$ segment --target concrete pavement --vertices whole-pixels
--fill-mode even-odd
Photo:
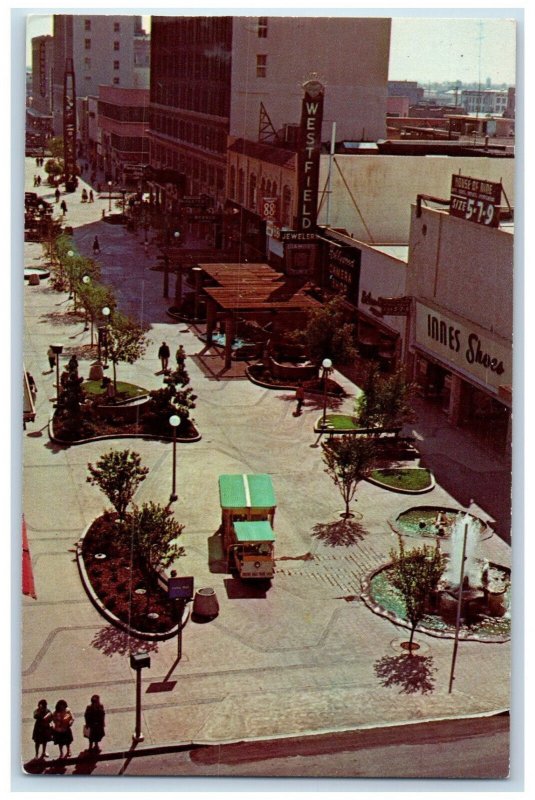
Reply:
[[[171,487],[172,448],[168,443],[135,439],[64,448],[49,442],[45,426],[52,405],[54,376],[48,372],[46,349],[52,341],[63,341],[67,352],[89,341],[82,320],[70,313],[66,294],[57,294],[44,282],[38,287],[25,286],[24,358],[38,385],[37,420],[23,434],[23,499],[38,599],[23,598],[22,762],[33,756],[31,712],[41,696],[52,704],[64,696],[76,716],[74,754],[84,751],[82,715],[92,693],[100,694],[108,712],[104,752],[128,751],[134,726],[135,678],[128,659],[129,651],[149,650],[152,668],[143,672],[143,729],[146,747],[193,741],[210,743],[344,730],[499,712],[509,707],[510,644],[460,644],[453,693],[447,694],[453,642],[419,635],[422,673],[418,691],[402,691],[403,676],[387,686],[381,676],[384,666],[399,655],[407,633],[372,613],[359,599],[361,577],[387,559],[397,540],[385,521],[413,504],[464,506],[466,494],[489,476],[507,482],[509,469],[467,437],[449,427],[440,411],[422,403],[412,429],[431,458],[456,465],[450,474],[460,479],[419,498],[387,492],[364,482],[359,486],[355,507],[363,517],[343,542],[335,523],[343,504],[323,467],[320,450],[311,447],[319,405],[309,398],[300,417],[294,418],[294,393],[263,389],[240,377],[240,369],[233,370],[232,379],[213,379],[224,365],[205,353],[193,327],[172,323],[164,311],[173,302],[162,299],[162,274],[151,270],[158,251],[145,252],[141,237],[100,219],[109,201],[80,204],[81,185],[75,195],[67,196],[68,216],[79,251],[90,256],[94,234],[100,238],[103,279],[116,287],[120,307],[151,322],[151,344],[144,358],[132,366],[120,364],[118,376],[149,388],[162,386],[156,350],[164,338],[172,348],[184,344],[191,383],[198,398],[194,416],[203,440],[179,446],[177,519],[185,525],[180,572],[195,577],[195,587],[213,586],[220,604],[220,616],[205,625],[188,622],[183,634],[183,659],[176,665],[176,640],[153,644],[139,643],[113,628],[95,610],[82,588],[72,550],[86,527],[107,506],[103,494],[86,483],[87,465],[110,447],[135,449],[151,472],[134,499],[167,504]],[[275,520],[277,573],[268,593],[248,589],[225,573],[213,571],[215,535],[220,519],[217,478],[223,472],[270,472],[279,502]],[[510,548],[495,534],[480,545],[482,556],[510,566]],[[351,411],[356,387],[339,373],[335,376],[348,392],[340,410]],[[40,244],[25,245],[26,265],[42,261]],[[496,517],[496,510],[480,507],[481,516]],[[27,188],[36,169],[29,159]],[[89,362],[81,360],[81,375],[87,375]]]

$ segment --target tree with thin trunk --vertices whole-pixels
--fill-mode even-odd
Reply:
[[[79,300],[90,322],[90,337],[91,345],[93,345],[95,323],[104,307],[108,307],[112,309],[116,307],[116,300],[111,288],[103,284],[99,283],[91,278],[90,282],[84,283],[83,281],[78,284],[78,290]]]
[[[391,374],[382,373],[377,363],[373,363],[368,370],[364,381],[363,392],[357,399],[355,405],[355,412],[360,422],[370,428],[376,427],[390,429],[400,428],[405,422],[409,422],[414,419],[413,401],[414,397],[414,385],[406,381],[404,370],[400,368]]]
[[[184,548],[178,544],[178,540],[185,526],[175,520],[171,509],[150,501],[139,507],[134,505],[129,518],[129,524],[132,535],[134,555],[146,579],[147,585],[147,609],[149,604],[150,589],[155,582],[158,571],[171,565],[175,560],[184,555]]]
[[[356,359],[357,353],[355,344],[357,335],[355,325],[349,321],[342,299],[335,297],[311,313],[303,330],[295,333],[293,338],[304,344],[311,360],[320,364],[324,358],[328,357],[335,363],[348,363]]]
[[[89,475],[87,482],[98,486],[108,499],[116,511],[120,522],[124,521],[127,509],[140,483],[144,481],[149,471],[146,467],[141,466],[141,460],[140,455],[127,449],[122,451],[111,450],[101,456],[94,466],[88,462]]]
[[[107,328],[107,352],[113,366],[113,381],[115,389],[117,388],[116,368],[119,362],[125,362],[129,364],[135,363],[145,352],[149,343],[146,334],[151,327],[147,324],[138,322],[117,311],[111,314]]]
[[[345,504],[345,511],[343,515],[346,519],[351,516],[349,505],[355,495],[359,482],[367,476],[373,468],[377,459],[376,448],[376,443],[370,438],[357,435],[347,434],[336,437],[327,442],[322,443],[323,455],[323,460],[326,465],[325,471],[331,478],[339,490]]]
[[[437,587],[445,567],[445,556],[441,553],[438,541],[434,548],[428,545],[415,548],[409,551],[405,551],[403,541],[400,537],[399,552],[391,551],[392,564],[389,569],[389,579],[391,583],[400,593],[404,601],[407,618],[411,626],[409,645],[409,652],[411,652],[414,634],[417,626],[424,617],[429,596]]]

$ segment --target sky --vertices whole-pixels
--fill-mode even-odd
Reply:
[[[469,18],[460,18],[463,12],[459,11],[454,18],[443,16],[426,18],[415,9],[411,9],[406,12],[417,16],[393,16],[392,22],[389,79],[394,80],[417,80],[424,86],[430,83],[447,81],[486,84],[487,78],[494,84],[515,85],[515,21],[506,18],[506,10],[500,18],[487,18],[483,15]],[[52,16],[33,16],[29,18],[28,31],[27,65],[31,63],[30,39],[35,36],[52,33]],[[391,16],[392,9],[378,9],[376,16]],[[255,9],[243,10],[237,9],[239,14],[253,13]],[[150,28],[150,16],[145,16],[144,21],[146,28]],[[219,11],[215,8],[212,13],[231,13],[236,10]],[[103,13],[106,9],[91,9],[91,13]],[[272,15],[278,13],[276,9],[269,9]],[[359,10],[354,8],[354,15],[359,16]],[[135,13],[146,9],[132,9]],[[121,14],[123,9],[113,10]],[[341,11],[347,15],[351,12]]]

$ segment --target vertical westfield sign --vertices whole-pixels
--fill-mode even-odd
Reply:
[[[324,92],[324,87],[318,80],[309,80],[304,85],[304,96],[303,100],[300,130],[300,139],[298,167],[297,230],[313,232],[316,226],[317,217],[319,174]]]

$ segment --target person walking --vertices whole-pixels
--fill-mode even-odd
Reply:
[[[56,188],[55,193],[55,199],[56,203],[59,203],[60,198],[61,194],[59,188]]]
[[[60,205],[60,207],[62,211],[63,217],[67,212],[67,205],[65,201],[66,200],[63,200]]]
[[[183,367],[185,363],[186,355],[183,345],[179,345],[175,355],[177,366],[179,368]]]
[[[51,725],[52,713],[48,707],[46,699],[40,699],[37,706],[33,714],[34,723],[32,738],[35,744],[35,759],[39,758],[39,748],[42,748],[41,758],[47,758],[48,756],[46,749],[48,742],[51,741],[53,733]]]
[[[89,192],[89,198],[88,202],[91,203],[95,202],[94,201],[94,196],[92,188]]]
[[[100,254],[100,247],[99,243],[98,236],[95,236],[93,244],[93,250],[94,254]]]
[[[295,397],[297,405],[296,404],[295,416],[301,415],[302,411],[302,407],[304,403],[305,397],[305,392],[301,382],[299,382],[295,393]]]
[[[53,736],[54,743],[59,747],[59,759],[64,757],[63,751],[66,746],[67,749],[65,757],[69,758],[71,754],[70,746],[73,740],[72,727],[74,721],[74,717],[65,700],[61,699],[56,704],[54,712],[52,714]]]
[[[52,348],[51,346],[50,346],[47,351],[47,355],[49,363],[50,368],[50,372],[54,372],[53,371],[56,365],[56,354]]]
[[[100,701],[100,697],[96,694],[91,697],[90,703],[86,708],[84,716],[85,723],[84,734],[89,740],[89,749],[92,750],[100,751],[99,744],[105,735],[105,710],[103,705]]]
[[[170,351],[169,347],[165,341],[163,341],[158,351],[158,357],[160,358],[163,372],[167,372],[168,368],[168,364],[170,355]]]
[[[88,195],[87,191],[84,186],[84,188],[82,190],[81,197],[81,201],[82,203],[86,203],[88,200]]]

